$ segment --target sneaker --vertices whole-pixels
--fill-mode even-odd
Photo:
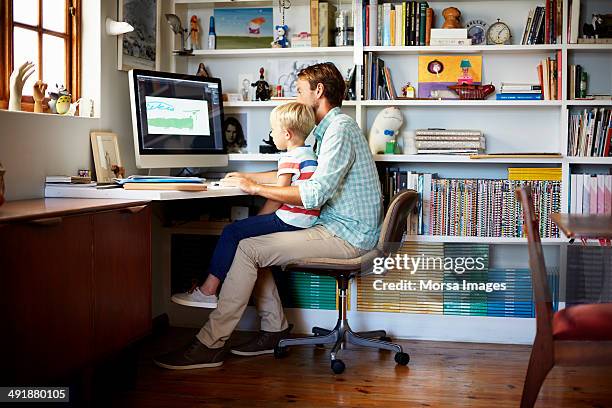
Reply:
[[[290,324],[288,328],[280,332],[269,332],[261,330],[255,338],[245,344],[234,347],[229,351],[233,354],[243,356],[254,356],[274,353],[274,349],[280,340],[286,338],[293,327],[294,326]]]
[[[163,368],[175,370],[181,370],[216,367],[222,365],[227,351],[225,347],[213,349],[209,348],[203,344],[196,338],[191,343],[179,349],[160,356],[154,359],[155,364]]]
[[[200,291],[199,287],[195,286],[195,287],[188,291],[189,292],[174,294],[171,298],[172,302],[182,305],[187,306],[205,308],[217,308],[218,299],[216,295],[206,295]]]

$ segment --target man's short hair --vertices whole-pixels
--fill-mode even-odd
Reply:
[[[315,115],[312,107],[296,102],[290,102],[285,104],[275,107],[270,114],[270,123],[278,123],[281,128],[290,130],[297,136],[305,140],[315,126]]]
[[[321,83],[324,88],[323,94],[333,107],[340,107],[344,98],[346,85],[343,76],[334,64],[329,62],[309,66],[301,70],[298,74],[298,78],[309,82],[311,90],[315,90],[318,84]]]

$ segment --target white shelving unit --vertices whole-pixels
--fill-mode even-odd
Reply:
[[[568,100],[568,65],[573,60],[584,60],[600,67],[589,80],[612,93],[612,44],[566,44],[569,0],[563,0],[562,44],[538,45],[519,45],[528,10],[544,4],[539,0],[458,0],[454,1],[428,0],[429,6],[435,9],[437,27],[442,22],[441,9],[453,6],[461,9],[464,23],[472,19],[480,19],[490,23],[499,18],[510,25],[514,44],[501,46],[487,45],[454,47],[428,46],[362,46],[360,33],[355,33],[355,47],[340,47],[269,49],[199,50],[189,57],[169,56],[171,69],[180,72],[195,72],[200,61],[210,67],[213,75],[222,77],[224,92],[236,92],[238,73],[251,72],[255,77],[260,66],[268,66],[282,60],[309,60],[332,61],[343,71],[361,61],[368,51],[383,58],[390,69],[397,90],[406,82],[417,83],[418,56],[458,54],[483,55],[483,83],[493,83],[497,88],[500,82],[537,82],[536,66],[540,60],[560,53],[562,65],[562,94],[560,100],[546,101],[448,100],[402,100],[382,101],[361,99],[361,83],[357,81],[357,101],[344,101],[344,111],[355,119],[366,135],[377,113],[386,106],[397,106],[405,116],[405,129],[436,127],[482,129],[487,137],[488,152],[549,152],[563,154],[561,158],[507,158],[475,160],[460,156],[434,155],[375,155],[374,159],[381,166],[408,166],[412,169],[425,169],[429,172],[444,171],[453,175],[467,173],[486,178],[503,173],[508,166],[525,165],[532,167],[560,167],[562,171],[561,209],[569,209],[569,182],[572,168],[612,169],[612,158],[582,157],[567,157],[569,110],[594,106],[612,107],[610,100]],[[469,316],[437,316],[360,312],[352,311],[351,315],[356,328],[362,330],[369,328],[369,317],[375,315],[377,323],[388,323],[394,335],[414,338],[413,324],[427,321],[425,338],[445,340],[531,342],[535,331],[533,319],[489,318]],[[250,102],[226,102],[224,106],[228,112],[248,115],[249,139],[249,154],[229,154],[230,166],[272,166],[278,155],[258,154],[255,150],[261,139],[267,137],[269,110],[285,101]],[[527,267],[526,238],[448,237],[444,236],[411,236],[415,241],[438,243],[442,242],[491,244],[491,260],[501,267]],[[167,12],[177,13],[184,22],[195,13],[205,23],[215,7],[274,6],[276,19],[277,2],[270,0],[261,1],[241,0],[174,0]],[[565,289],[564,275],[568,241],[564,238],[547,238],[542,240],[548,266],[558,267],[560,272],[560,291]],[[294,13],[300,22],[288,22],[291,30],[304,31],[298,27],[308,15],[308,0],[296,0],[287,14]],[[609,2],[605,0],[583,0],[582,16],[597,10],[612,12]],[[476,321],[479,328],[454,337],[447,329],[447,322],[457,322],[458,327]],[[302,311],[305,316],[312,316],[307,325],[316,323],[321,311]],[[361,7],[354,7],[356,22],[361,20]],[[166,44],[175,41],[168,32]],[[362,65],[357,67],[357,79],[361,76]],[[352,310],[357,310],[354,295]]]

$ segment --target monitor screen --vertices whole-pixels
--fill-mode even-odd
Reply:
[[[174,167],[182,167],[193,166],[193,160],[181,160],[180,155],[191,156],[225,153],[222,134],[223,112],[221,82],[216,78],[206,78],[189,75],[140,70],[132,70],[130,74],[130,88],[136,155],[138,167],[167,167],[146,165],[147,158],[152,159],[156,156],[174,156]],[[207,165],[203,161],[202,166]]]

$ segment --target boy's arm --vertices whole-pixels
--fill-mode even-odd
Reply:
[[[277,171],[273,171],[265,172],[256,172],[252,173],[240,172],[232,172],[228,173],[225,177],[227,178],[238,177],[246,178],[250,179],[259,184],[277,184]]]
[[[284,203],[277,201],[272,200],[268,198],[259,212],[258,215],[270,214],[276,211]],[[292,174],[282,174],[278,176],[276,185],[282,187],[288,186],[291,184],[291,180]]]

